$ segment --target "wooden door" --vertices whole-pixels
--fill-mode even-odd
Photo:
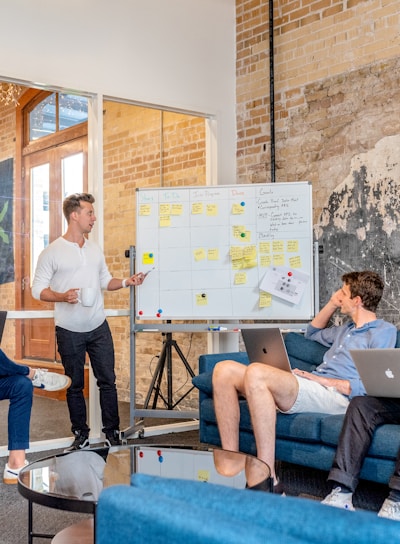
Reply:
[[[23,169],[24,197],[24,230],[22,254],[23,278],[21,285],[21,310],[53,310],[53,304],[41,302],[32,298],[31,287],[37,260],[42,250],[65,231],[66,226],[62,211],[62,203],[65,196],[74,192],[87,191],[87,138],[84,137],[41,151],[25,156]],[[17,344],[22,346],[21,358],[48,360],[53,361],[58,360],[56,347],[54,322],[53,318],[24,320],[20,332],[22,337]]]

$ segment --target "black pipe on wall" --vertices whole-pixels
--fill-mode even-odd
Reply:
[[[276,171],[275,162],[275,111],[274,88],[274,26],[273,11],[274,5],[273,0],[269,0],[269,56],[270,78],[270,87],[269,85],[270,93],[270,136],[271,174],[271,182],[275,183],[275,169]]]

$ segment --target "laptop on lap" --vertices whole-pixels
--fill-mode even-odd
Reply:
[[[241,333],[250,362],[258,362],[268,364],[279,369],[291,372],[291,367],[280,328],[257,328],[255,329],[242,329]]]
[[[349,350],[368,395],[379,397],[389,397],[400,398],[400,348],[385,348],[382,349]]]

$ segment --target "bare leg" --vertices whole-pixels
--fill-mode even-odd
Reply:
[[[213,395],[215,412],[220,436],[223,449],[233,451],[239,451],[239,424],[240,416],[238,396],[244,394],[243,387],[244,377],[247,367],[244,365],[235,361],[228,360],[220,362],[215,366],[213,374]],[[233,455],[231,459],[226,458],[226,462],[225,473],[236,473],[244,468],[244,463],[242,458],[241,463],[242,466],[236,466],[238,457]]]
[[[25,463],[25,450],[10,450],[9,454],[8,463],[9,468],[14,469],[21,468]]]
[[[268,365],[257,363],[253,363],[247,369],[244,382],[245,386],[245,393],[249,407],[257,448],[257,457],[266,463],[270,468],[272,477],[276,483],[275,464],[276,417],[276,406],[284,411],[289,410],[293,405],[297,397],[298,387],[297,379],[289,372],[278,370]]]

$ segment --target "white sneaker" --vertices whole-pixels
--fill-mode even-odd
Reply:
[[[8,463],[6,463],[4,470],[3,478],[3,482],[6,484],[17,484],[18,480],[18,476],[21,469],[28,465],[28,461],[25,460],[25,462],[23,466],[19,468],[15,469],[9,467]]]
[[[45,369],[37,369],[34,376],[33,381],[32,379],[33,386],[48,391],[57,391],[65,389],[69,387],[71,383],[71,379],[67,376],[63,374],[54,373],[49,371]]]
[[[379,512],[378,511],[378,516],[381,517],[393,520],[400,521],[400,502],[396,502],[391,500],[387,498],[384,502]]]
[[[356,511],[352,503],[352,493],[342,493],[340,487],[337,487],[332,490],[330,494],[326,496],[324,500],[320,503],[327,505],[351,511]]]

